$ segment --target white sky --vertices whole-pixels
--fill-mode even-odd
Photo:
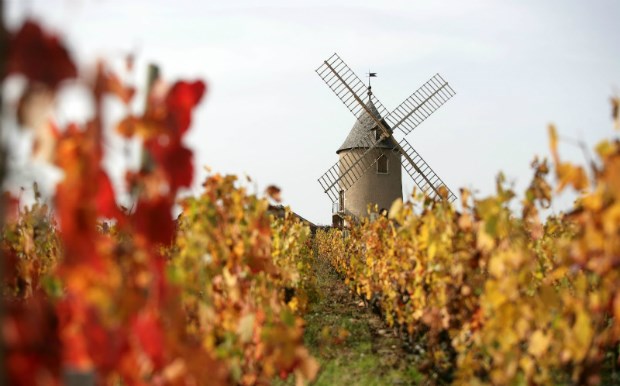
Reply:
[[[481,196],[493,192],[495,175],[501,169],[521,193],[531,177],[529,164],[535,154],[548,155],[547,124],[554,121],[563,136],[586,140],[590,148],[599,140],[612,134],[609,97],[620,90],[620,1],[548,0],[493,1],[489,0],[397,1],[322,0],[318,1],[256,1],[122,0],[8,0],[7,19],[12,28],[29,15],[43,20],[46,25],[65,36],[80,63],[91,64],[97,56],[119,60],[125,52],[137,51],[138,81],[142,81],[147,62],[159,63],[167,79],[200,77],[208,81],[209,93],[195,115],[194,125],[187,142],[195,151],[199,185],[204,175],[201,165],[209,165],[216,172],[251,175],[261,192],[270,183],[282,187],[284,201],[302,216],[319,223],[329,223],[332,205],[315,180],[337,160],[335,152],[351,129],[355,119],[313,71],[335,51],[360,77],[370,69],[380,75],[373,83],[373,90],[388,110],[392,110],[436,72],[441,73],[458,94],[406,138],[455,192],[462,186],[476,189]],[[580,162],[583,154],[574,146],[564,142],[561,152]],[[410,192],[413,181],[405,178],[403,187]]]

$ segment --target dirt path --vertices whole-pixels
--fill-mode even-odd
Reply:
[[[380,318],[364,306],[359,297],[353,296],[331,268],[318,258],[315,268],[319,293],[319,296],[311,302],[310,311],[305,315],[306,325],[305,341],[312,353],[321,362],[321,371],[314,385],[412,385],[424,383],[423,378],[412,364],[413,360],[401,347],[402,343]]]

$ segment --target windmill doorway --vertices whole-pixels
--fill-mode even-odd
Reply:
[[[389,167],[389,161],[385,154],[381,154],[377,161],[377,174],[389,174],[388,165]]]

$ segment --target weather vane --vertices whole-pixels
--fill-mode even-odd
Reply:
[[[368,82],[368,90],[370,93],[371,87],[371,83],[370,78],[375,77],[377,77],[377,73],[375,72],[370,72],[370,69],[368,73],[367,72]]]

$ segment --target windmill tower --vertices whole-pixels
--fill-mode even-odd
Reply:
[[[377,160],[371,168],[365,173],[352,185],[347,190],[345,184],[338,184],[339,190],[338,207],[336,212],[361,218],[367,214],[368,205],[376,205],[380,209],[389,209],[393,201],[402,197],[401,155],[393,138],[389,137],[378,142],[372,150],[365,156],[371,161]],[[356,121],[344,142],[336,152],[339,156],[339,172],[344,173],[351,161],[363,155],[368,149],[361,140],[369,134],[377,139],[381,134],[373,120],[382,120],[381,116],[371,99],[372,95],[370,87],[368,89],[366,106],[370,113],[364,111],[361,117]]]
[[[342,146],[338,150],[339,160],[322,175],[318,180],[324,191],[332,201],[333,212],[339,216],[350,215],[357,217],[365,217],[369,203],[388,209],[394,200],[402,197],[401,171],[403,168],[424,194],[433,199],[455,200],[456,196],[450,191],[439,177],[404,138],[399,140],[393,136],[395,129],[406,136],[429,116],[451,98],[455,93],[439,74],[435,75],[389,114],[372,92],[335,53],[316,70],[318,74],[354,115],[358,119]],[[367,102],[362,99],[366,91]]]

